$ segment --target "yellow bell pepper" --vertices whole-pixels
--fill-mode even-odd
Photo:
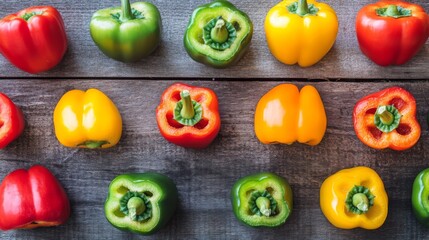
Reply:
[[[103,148],[108,148],[117,144],[122,134],[122,121],[120,113],[114,103],[102,92],[96,89],[90,89],[85,92],[81,90],[72,90],[63,95],[56,106],[53,114],[55,133],[59,142],[65,146],[70,147]]]
[[[339,228],[346,229],[350,229],[359,227],[367,229],[376,229],[383,225],[388,213],[388,198],[382,180],[376,172],[370,168],[366,167],[354,167],[356,168],[344,169],[329,177],[323,183],[320,190],[320,206],[323,213],[330,223]]]
[[[294,0],[284,0],[272,8],[268,13],[265,20],[265,30],[268,46],[272,54],[282,63],[292,65],[297,63],[302,67],[307,67],[315,64],[321,60],[329,51],[335,42],[338,31],[338,20],[335,12],[329,5],[311,0]]]
[[[319,144],[325,134],[327,123],[326,115],[323,103],[318,91],[314,87],[309,85],[304,87],[300,93],[296,86],[291,84],[280,84],[272,89],[263,96],[259,101],[256,108],[254,120],[254,127],[257,138],[263,143],[276,143],[291,144],[296,141],[310,145],[315,145]]]

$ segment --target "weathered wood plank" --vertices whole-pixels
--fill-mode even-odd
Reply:
[[[163,0],[152,1],[160,9],[163,21],[163,33],[161,47],[150,57],[135,64],[125,64],[109,59],[100,52],[92,41],[88,29],[91,16],[98,9],[118,5],[120,1],[82,1],[74,0],[52,3],[52,1],[42,0],[36,4],[52,4],[58,8],[63,15],[66,26],[69,42],[69,49],[61,64],[49,72],[40,74],[44,78],[106,77],[173,78],[181,77],[188,78],[300,78],[323,79],[355,78],[372,79],[427,79],[429,75],[429,42],[413,60],[406,65],[386,68],[377,66],[364,57],[359,50],[355,34],[354,22],[357,11],[363,6],[374,1],[370,0],[354,1],[337,0],[328,2],[337,12],[339,18],[340,26],[337,41],[330,53],[318,64],[312,67],[304,69],[297,66],[286,66],[277,61],[270,53],[266,44],[263,25],[265,16],[269,9],[276,4],[278,0],[250,1],[233,1],[238,7],[248,13],[254,24],[254,37],[249,51],[238,65],[228,69],[220,70],[204,66],[193,61],[186,53],[183,46],[183,35],[190,16],[194,8],[201,4],[208,2],[203,0],[174,2]],[[37,3],[29,0],[19,1],[0,1],[0,16],[15,12]],[[30,75],[11,66],[2,56],[0,60],[1,78],[30,77]],[[417,0],[413,2],[420,4],[429,12],[429,2],[422,0]]]
[[[72,216],[65,225],[54,228],[1,232],[0,239],[138,239],[137,235],[120,231],[112,227],[104,218],[103,207],[109,183],[116,175],[129,172],[159,171],[173,178],[178,187],[180,200],[178,212],[168,226],[149,239],[278,239],[283,237],[299,239],[425,239],[429,231],[417,223],[411,212],[410,198],[412,181],[417,173],[428,166],[427,161],[429,150],[426,146],[429,140],[426,114],[429,109],[427,94],[429,81],[413,82],[344,83],[322,82],[313,83],[319,90],[324,101],[328,118],[328,130],[321,144],[314,147],[296,144],[290,146],[278,145],[262,145],[256,138],[253,131],[253,116],[256,103],[265,92],[279,83],[274,81],[248,82],[233,81],[229,82],[197,81],[187,83],[213,88],[219,96],[222,126],[218,137],[210,147],[204,150],[185,149],[166,142],[158,132],[154,112],[162,92],[172,81],[105,80],[77,81],[6,80],[1,83],[0,91],[10,96],[23,110],[27,123],[23,136],[0,152],[0,179],[14,169],[39,164],[45,165],[57,176],[69,195],[72,206]],[[389,196],[389,215],[383,227],[374,231],[337,229],[328,223],[319,209],[319,189],[322,182],[329,175],[341,169],[358,165],[371,166],[382,176]],[[355,136],[352,125],[351,113],[355,102],[365,95],[393,85],[400,85],[414,94],[418,105],[418,119],[422,126],[422,136],[417,145],[410,150],[402,152],[373,150],[363,145]],[[92,87],[98,88],[110,96],[121,112],[124,124],[123,136],[118,146],[104,150],[69,149],[59,145],[53,132],[52,115],[55,104],[66,91],[74,88],[85,89]],[[284,226],[274,229],[254,229],[243,226],[233,216],[229,196],[230,188],[239,177],[259,171],[273,171],[287,178],[293,187],[295,208],[291,217]]]

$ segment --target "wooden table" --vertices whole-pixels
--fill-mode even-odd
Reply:
[[[384,68],[376,66],[361,54],[355,37],[354,22],[356,11],[372,0],[352,1],[335,0],[329,2],[337,11],[340,23],[339,33],[336,44],[329,54],[316,66],[304,69],[297,66],[285,66],[274,59],[266,46],[263,25],[265,14],[277,1],[235,1],[236,6],[248,13],[253,21],[255,31],[250,50],[236,66],[222,70],[207,67],[192,61],[185,52],[182,41],[184,30],[194,7],[209,1],[175,1],[159,0],[153,1],[160,9],[163,20],[163,38],[160,48],[150,57],[135,64],[124,64],[105,57],[95,46],[90,37],[88,27],[92,13],[98,9],[119,4],[119,1],[84,1],[71,0],[53,3],[63,15],[69,40],[69,50],[61,63],[51,71],[37,75],[30,75],[11,66],[4,58],[0,58],[1,80],[0,91],[9,95],[24,112],[27,124],[23,135],[0,153],[0,179],[16,168],[26,168],[39,163],[53,171],[66,190],[71,200],[72,214],[68,222],[60,227],[1,232],[0,239],[132,239],[140,236],[113,228],[104,217],[103,206],[109,183],[116,175],[128,172],[158,171],[173,178],[179,190],[179,208],[172,221],[158,233],[145,239],[398,239],[426,239],[429,231],[417,222],[411,211],[410,197],[412,182],[417,173],[428,166],[429,140],[426,114],[429,109],[427,94],[429,90],[429,44],[410,62],[402,66]],[[253,131],[253,116],[256,103],[265,92],[282,82],[292,82],[302,87],[309,82],[318,88],[324,101],[328,118],[328,130],[320,145],[314,147],[298,144],[286,145],[263,145],[256,138]],[[376,170],[382,178],[389,196],[389,215],[384,225],[377,230],[371,231],[361,229],[343,230],[333,227],[325,218],[319,208],[319,188],[324,179],[338,170],[359,165],[367,166]],[[398,152],[390,150],[378,151],[366,147],[355,137],[351,116],[353,107],[358,99],[368,94],[394,85],[404,87],[414,94],[418,107],[418,119],[422,127],[422,135],[417,145],[408,151]],[[204,150],[185,149],[166,142],[157,129],[154,111],[163,90],[177,81],[213,88],[219,97],[222,125],[220,133],[212,145]],[[102,90],[116,103],[123,117],[123,136],[118,146],[104,150],[68,149],[59,144],[53,131],[52,113],[56,103],[65,92],[71,89],[86,89],[92,87]],[[233,183],[240,177],[260,171],[271,171],[288,178],[294,192],[294,211],[285,225],[275,229],[254,229],[241,225],[233,215],[229,195]],[[49,1],[14,1],[0,2],[0,16],[37,4],[53,4]],[[429,12],[429,1],[415,0],[420,4]]]

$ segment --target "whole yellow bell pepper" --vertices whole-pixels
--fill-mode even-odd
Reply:
[[[323,213],[330,223],[339,228],[346,229],[350,229],[359,227],[367,229],[376,229],[383,225],[388,213],[388,198],[382,180],[376,172],[370,168],[366,167],[354,167],[356,168],[344,169],[329,177],[323,183],[320,190],[320,206]]]
[[[326,131],[327,121],[325,110],[322,100],[317,90],[313,86],[307,85],[300,92],[296,86],[291,84],[280,84],[272,89],[263,96],[259,101],[256,108],[254,120],[254,127],[257,138],[263,143],[276,143],[291,144],[296,141],[310,145],[316,145],[320,143]]]
[[[102,92],[96,89],[90,89],[85,92],[81,90],[72,90],[63,95],[56,106],[53,114],[55,133],[59,142],[65,146],[70,147],[103,148],[108,148],[117,144],[122,134],[122,121],[120,113],[114,103]]]
[[[284,0],[272,8],[268,13],[265,20],[265,30],[268,46],[271,52],[280,62],[291,65],[298,63],[302,67],[307,67],[315,64],[321,60],[329,51],[335,42],[338,31],[338,20],[335,11],[328,5],[323,3],[319,3],[314,0],[298,0]]]

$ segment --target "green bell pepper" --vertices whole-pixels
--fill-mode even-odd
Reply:
[[[231,191],[231,199],[234,213],[238,220],[250,226],[255,227],[261,226],[272,227],[282,225],[290,215],[293,207],[293,197],[291,187],[285,179],[273,173],[260,173],[241,178],[235,183]]]
[[[102,52],[106,55],[114,59],[124,62],[133,62],[138,61],[152,53],[156,49],[160,42],[161,28],[161,16],[156,6],[147,2],[138,2],[131,4],[129,0],[121,0],[122,7],[116,7],[103,9],[94,13],[90,22],[90,33],[93,40]]]
[[[166,224],[172,217],[176,209],[178,198],[177,188],[172,180],[166,176],[158,173],[150,172],[145,173],[139,173],[119,175],[110,183],[109,192],[104,207],[106,219],[115,227],[122,230],[126,230],[145,235],[152,234]]]
[[[235,64],[243,56],[249,45],[253,34],[253,25],[249,17],[243,12],[237,9],[234,5],[227,1],[223,0],[217,0],[201,6],[194,10],[188,25],[184,38],[184,42],[185,48],[190,57],[196,61],[216,68],[224,68]]]
[[[429,227],[429,167],[419,173],[416,177],[413,184],[411,202],[412,200],[412,205],[413,211],[418,221],[425,225],[425,226]]]

